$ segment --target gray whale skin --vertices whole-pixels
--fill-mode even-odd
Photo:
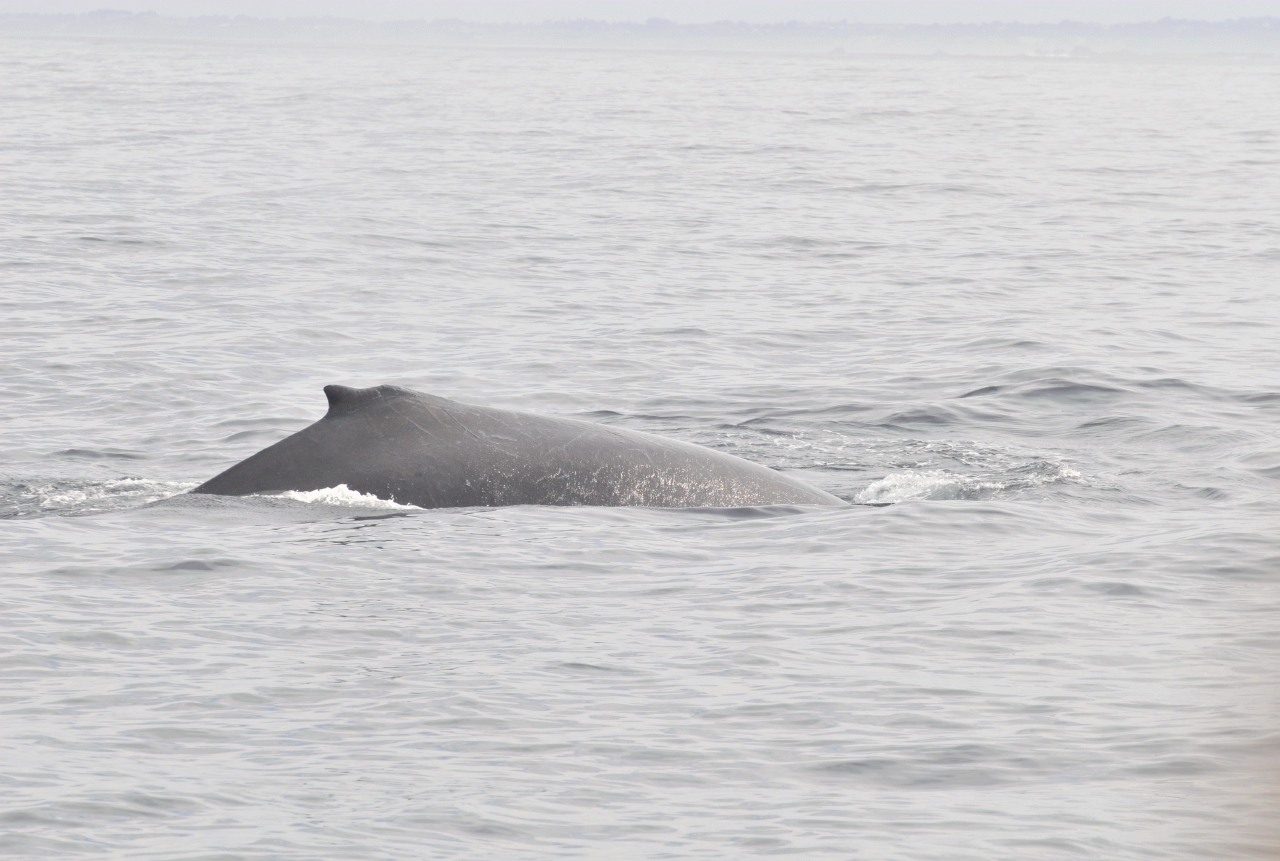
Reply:
[[[198,494],[239,495],[315,490],[344,484],[351,490],[425,508],[523,505],[695,507],[733,507],[784,504],[844,505],[840,499],[763,466],[692,444],[577,420],[544,417],[472,406],[390,385],[361,389],[326,385],[329,410],[319,421],[246,459],[194,489]]]

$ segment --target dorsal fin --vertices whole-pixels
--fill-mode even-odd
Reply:
[[[362,389],[339,385],[325,385],[324,390],[329,406],[327,418],[352,412],[372,402],[407,391],[395,386],[386,385]]]

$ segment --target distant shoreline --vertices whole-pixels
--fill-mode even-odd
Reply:
[[[997,23],[932,25],[912,24],[869,24],[844,21],[762,24],[728,21],[683,25],[655,18],[643,23],[622,23],[591,20],[550,20],[539,23],[478,23],[449,19],[379,22],[345,18],[170,17],[153,13],[104,12],[58,15],[24,14],[0,15],[0,37],[167,39],[214,42],[630,49],[839,52],[858,54],[934,54],[1064,56],[1088,57],[1097,54],[1253,54],[1280,56],[1280,17],[1266,17],[1217,22],[1169,19],[1139,23],[1105,25],[1065,21],[1054,24]]]

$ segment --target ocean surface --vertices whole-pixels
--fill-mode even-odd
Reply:
[[[363,47],[4,38],[0,54],[0,853],[8,858],[231,859],[728,859],[775,855],[819,859],[1250,859],[1280,857],[1280,60],[1242,57],[993,58]],[[262,498],[194,498],[183,491],[320,417],[326,384],[396,384],[477,404],[595,421],[689,440],[788,472],[849,501],[848,507],[693,510],[538,508],[419,510],[338,490]]]

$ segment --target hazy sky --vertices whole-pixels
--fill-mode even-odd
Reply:
[[[168,15],[249,15],[259,17],[336,16],[378,20],[456,18],[474,21],[536,22],[551,19],[578,18],[618,21],[641,21],[656,17],[686,23],[725,20],[759,22],[844,20],[871,23],[977,23],[1002,20],[1032,23],[1070,20],[1109,23],[1156,20],[1165,17],[1216,20],[1261,16],[1280,16],[1279,0],[1019,0],[762,0],[474,0],[0,0],[0,13],[80,13],[105,8],[138,12],[152,11]]]

